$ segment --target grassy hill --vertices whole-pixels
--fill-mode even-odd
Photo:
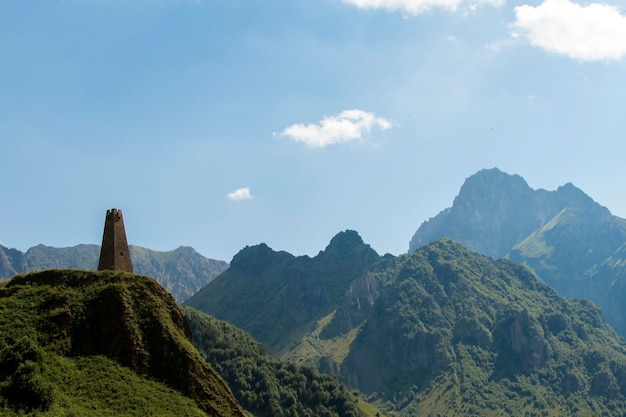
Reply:
[[[0,414],[4,415],[79,416],[244,416],[226,383],[203,359],[192,343],[190,329],[174,299],[154,279],[125,273],[52,270],[17,276],[0,286]]]

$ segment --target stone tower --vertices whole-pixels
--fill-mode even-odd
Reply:
[[[98,270],[116,270],[129,272],[133,273],[133,269],[128,246],[122,214],[122,210],[114,209],[107,210],[100,256]]]

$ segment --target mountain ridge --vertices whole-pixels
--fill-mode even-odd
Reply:
[[[337,253],[347,264],[364,265],[348,279],[334,275],[335,268],[325,266],[321,258],[295,257],[284,252],[274,252],[265,245],[253,249],[255,264],[264,267],[227,271],[188,301],[190,305],[226,321],[241,321],[240,327],[268,346],[270,353],[291,363],[309,364],[338,377],[351,388],[358,389],[382,410],[400,415],[499,416],[609,414],[614,410],[626,410],[626,366],[626,344],[604,321],[600,309],[589,301],[564,299],[535,276],[529,268],[506,259],[495,260],[471,251],[450,239],[439,239],[411,254],[378,256],[366,262],[368,250]],[[298,291],[284,291],[288,286],[300,285],[302,295],[312,291],[311,297],[328,291],[327,283],[342,283],[339,296],[325,299],[325,308],[301,311],[301,319],[293,327],[285,328],[281,310],[270,307],[287,303]],[[314,271],[325,276],[302,275],[303,270]],[[203,303],[200,297],[209,293],[211,302]],[[288,339],[286,345],[273,343],[281,337]],[[239,262],[246,258],[249,248],[242,252]],[[245,311],[250,304],[261,308]],[[227,293],[237,293],[236,299]]]
[[[601,212],[610,216],[610,211],[595,202],[581,190],[569,183],[559,187],[554,192],[541,189],[533,190],[521,176],[507,174],[496,168],[481,170],[466,179],[453,202],[452,207],[445,209],[434,217],[422,223],[413,236],[409,245],[409,252],[413,252],[420,246],[443,237],[449,237],[463,244],[472,250],[494,258],[504,257],[515,244],[543,225],[564,208],[570,207]]]
[[[130,252],[135,271],[139,274],[150,276],[156,279],[181,302],[188,298],[229,267],[227,262],[206,258],[187,245],[168,251],[157,251],[134,245],[129,245]],[[24,253],[14,249],[8,249],[0,244],[0,278],[9,278],[20,273],[36,270],[55,269],[96,270],[100,252],[100,246],[92,244],[80,244],[72,247],[58,248],[40,244],[30,248]]]
[[[259,323],[259,328],[264,329],[262,333],[251,332],[252,336],[266,344],[270,352],[275,352],[286,348],[292,341],[301,337],[301,326],[307,325],[317,316],[329,314],[329,305],[342,294],[346,286],[371,263],[379,257],[372,248],[364,243],[358,233],[348,230],[336,235],[325,249],[313,258],[306,256],[295,256],[283,251],[275,252],[264,243],[245,248],[233,257],[230,268],[218,277],[215,286],[220,288],[220,295],[216,298],[207,285],[184,304],[203,311],[210,308],[213,315],[218,318],[227,311],[221,311],[220,306],[224,306],[228,309],[238,304],[238,314],[227,321],[243,329],[246,324]],[[241,279],[253,275],[259,278],[240,286]],[[240,302],[248,297],[256,297],[256,303]],[[275,331],[279,328],[283,328],[280,338]],[[272,317],[271,322],[264,322],[265,317]],[[290,280],[283,280],[284,276],[289,276]]]
[[[607,208],[602,206],[571,183],[558,187],[556,191],[532,190],[519,175],[510,175],[495,168],[490,170],[482,170],[467,178],[452,206],[421,225],[415,233],[410,246],[411,250],[431,238],[448,236],[477,252],[496,258],[505,257],[529,267],[545,282],[564,296],[589,299],[599,304],[606,315],[607,320],[622,336],[626,336],[626,313],[619,305],[619,298],[613,293],[622,286],[614,283],[625,276],[626,254],[621,248],[626,244],[626,220],[613,215]]]

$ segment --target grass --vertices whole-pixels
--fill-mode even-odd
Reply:
[[[36,414],[43,416],[78,416],[85,417],[118,416],[137,417],[148,416],[173,416],[200,417],[208,415],[200,410],[193,400],[161,383],[140,377],[132,371],[103,356],[67,358],[51,354],[45,366],[44,375],[53,386],[54,405],[46,412]]]
[[[22,275],[0,285],[0,415],[79,416],[242,416],[228,387],[212,368],[205,362],[192,344],[182,313],[171,296],[155,281],[149,278],[126,273],[54,270]]]
[[[324,329],[334,318],[335,310],[333,312],[319,320],[314,325],[314,329],[303,337],[300,343],[293,349],[281,355],[281,359],[293,363],[314,366],[318,363],[321,358],[326,358],[337,364],[341,364],[348,355],[350,351],[350,346],[358,334],[360,327],[355,327],[348,332],[340,336],[329,339],[324,339],[319,336]]]

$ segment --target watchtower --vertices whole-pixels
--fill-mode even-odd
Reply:
[[[98,270],[117,270],[129,272],[133,272],[132,264],[126,236],[122,214],[121,210],[113,208],[114,209],[107,210],[104,229],[101,249]]]

